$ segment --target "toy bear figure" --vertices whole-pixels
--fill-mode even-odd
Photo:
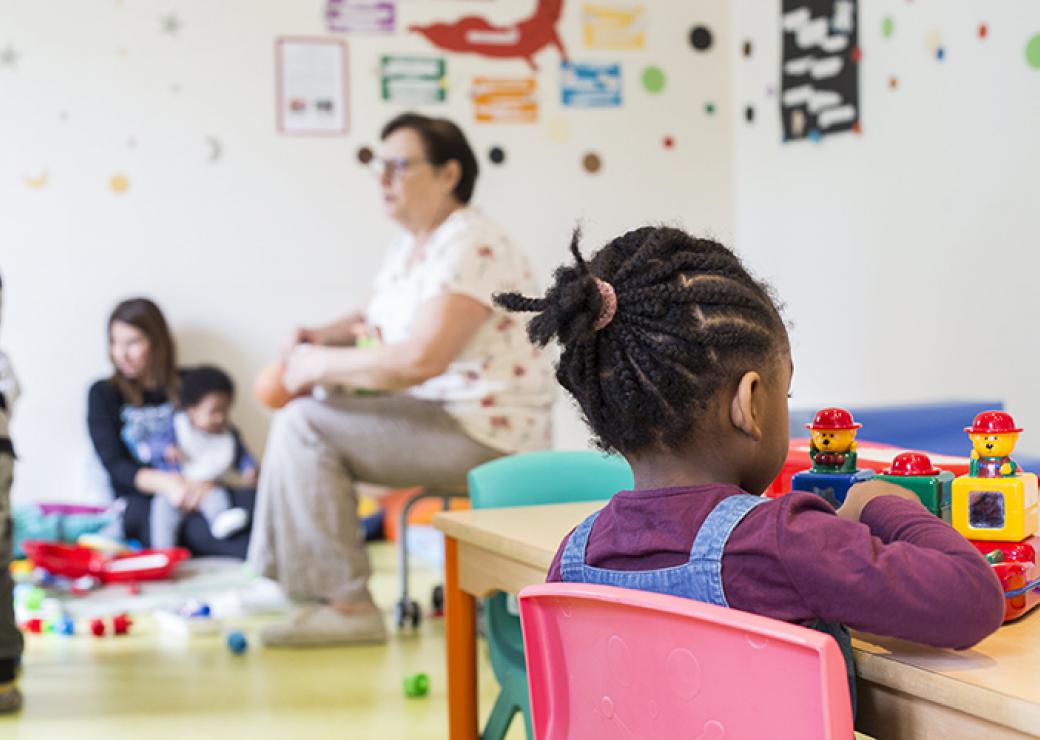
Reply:
[[[1021,428],[1016,427],[1011,415],[1001,411],[986,411],[977,414],[971,427],[965,427],[964,431],[969,434],[973,446],[970,462],[969,475],[981,478],[1010,477],[1016,475],[1019,466],[1009,457],[1016,444]]]
[[[812,433],[809,453],[812,461],[812,472],[821,473],[851,473],[856,471],[856,432],[862,425],[854,421],[851,413],[844,408],[824,408],[817,413],[812,423],[805,426]]]

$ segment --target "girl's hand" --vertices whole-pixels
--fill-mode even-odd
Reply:
[[[862,511],[866,504],[876,498],[883,496],[895,496],[921,505],[917,496],[903,487],[884,481],[871,479],[854,485],[849,489],[845,502],[837,511],[837,516],[850,521],[859,522]]]
[[[288,356],[282,379],[283,384],[290,393],[295,394],[309,390],[322,381],[325,371],[327,349],[305,344],[296,347]]]
[[[242,479],[246,486],[253,488],[255,488],[258,482],[258,470],[255,468],[248,468],[242,475]]]

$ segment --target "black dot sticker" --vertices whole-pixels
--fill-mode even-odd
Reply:
[[[752,41],[746,40],[743,45],[743,57],[751,57],[753,52],[753,46]]]
[[[359,148],[356,155],[359,162],[363,165],[369,164],[372,160],[374,155],[371,149],[364,145],[363,147]]]
[[[745,107],[745,118],[748,123],[753,123],[755,116],[755,110],[753,106],[749,105]]]
[[[690,33],[690,42],[693,47],[700,51],[704,51],[710,48],[713,42],[713,35],[709,28],[702,25],[694,27]]]
[[[501,164],[505,161],[506,157],[505,151],[500,146],[495,146],[490,148],[488,155],[489,160],[494,164]]]

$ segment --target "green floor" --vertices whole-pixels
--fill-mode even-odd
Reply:
[[[297,738],[404,739],[446,738],[446,690],[443,619],[426,619],[417,633],[394,634],[387,646],[285,651],[263,649],[252,638],[249,650],[239,657],[230,653],[219,636],[183,638],[162,633],[148,618],[141,618],[129,637],[98,639],[83,634],[68,638],[51,635],[28,635],[21,686],[26,698],[24,710],[16,717],[0,719],[0,737],[33,740],[64,738],[111,740],[124,738],[193,740],[197,738]],[[388,614],[396,598],[395,555],[391,545],[379,542],[370,549],[374,564],[373,591]],[[402,677],[421,670],[431,678],[431,694],[418,700],[403,697]],[[480,664],[482,713],[486,717],[495,696],[495,685],[484,651]],[[426,600],[440,573],[420,565],[414,572],[414,592]],[[233,624],[251,638],[269,618],[255,617]],[[519,717],[510,729],[509,740],[519,740],[525,736]]]

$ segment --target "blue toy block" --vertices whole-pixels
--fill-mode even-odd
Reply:
[[[875,476],[875,472],[871,470],[861,470],[851,473],[818,473],[807,470],[795,474],[792,478],[792,490],[802,491],[816,494],[825,500],[835,508],[840,507],[845,501],[848,491],[852,485],[871,479]]]

